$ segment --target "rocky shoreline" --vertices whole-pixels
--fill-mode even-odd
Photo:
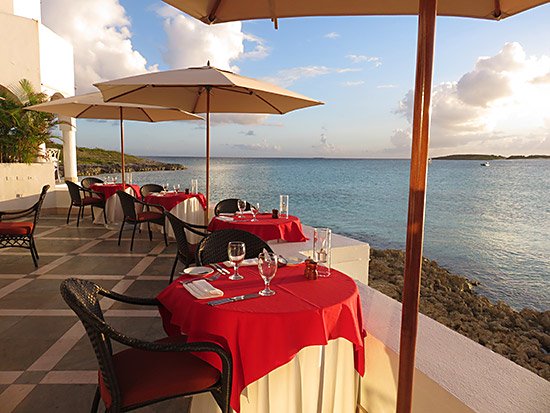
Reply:
[[[125,165],[127,172],[164,171],[184,170],[188,168],[183,165],[179,164],[163,163],[150,161],[146,163],[130,163]],[[82,164],[78,163],[77,168],[78,176],[84,176],[106,174],[116,174],[121,172],[121,164]],[[63,175],[63,166],[61,164],[60,169],[61,175]]]
[[[420,311],[427,316],[504,356],[547,380],[550,380],[550,311],[539,312],[531,309],[515,310],[503,302],[494,303],[485,297],[478,294],[475,290],[477,283],[462,276],[454,275],[433,261],[424,258],[422,273]],[[400,302],[403,285],[404,252],[397,250],[381,250],[371,249],[371,260],[369,270],[369,285]]]

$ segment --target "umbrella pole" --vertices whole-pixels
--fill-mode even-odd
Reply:
[[[123,189],[125,189],[125,168],[124,147],[124,132],[123,115],[123,111],[122,107],[119,108],[120,114],[120,136],[121,158],[121,180],[123,185]]]
[[[211,89],[208,85],[206,88],[207,95],[206,93],[206,187],[205,191],[206,205],[207,206],[205,216],[205,225],[207,225],[209,221],[209,212],[210,190],[210,93]]]
[[[431,96],[437,5],[437,0],[419,0],[419,16],[416,75],[413,119],[408,216],[405,261],[399,360],[399,376],[397,398],[397,413],[410,413],[412,408],[412,398],[415,367],[415,360],[421,273],[427,175]]]

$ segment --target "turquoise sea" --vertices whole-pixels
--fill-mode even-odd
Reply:
[[[450,161],[434,160],[429,167],[424,255],[455,273],[464,275],[481,283],[478,291],[493,300],[502,300],[516,308],[530,307],[540,310],[550,310],[550,160],[492,161],[489,167],[482,167],[479,161]],[[259,202],[262,209],[278,208],[278,195],[290,194],[290,211],[308,225],[332,227],[333,231],[370,243],[375,248],[405,248],[409,160],[293,159],[214,158],[211,162],[211,199],[216,201],[226,197],[241,197],[253,202]],[[180,184],[182,188],[189,187],[191,178],[198,178],[200,189],[204,190],[204,158],[170,157],[155,157],[161,161],[185,164],[189,169],[182,171],[133,173],[134,184],[159,183]]]

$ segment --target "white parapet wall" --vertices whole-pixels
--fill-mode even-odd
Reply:
[[[35,200],[35,195],[39,194],[43,186],[47,184],[53,189],[55,187],[54,166],[51,162],[43,163],[24,164],[18,163],[0,163],[0,209],[16,209],[32,205]],[[5,208],[9,205],[13,205],[15,208]]]
[[[413,413],[467,413],[471,412],[490,413],[550,413],[550,383],[533,373],[474,341],[421,314],[419,321],[413,406]],[[399,335],[401,319],[401,304],[364,284],[358,283],[362,301],[365,325],[368,335],[365,348],[366,356],[366,373],[361,382],[360,403],[361,410],[370,413],[395,413],[397,391]]]

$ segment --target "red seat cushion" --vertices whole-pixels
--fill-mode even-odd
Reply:
[[[103,203],[103,199],[94,197],[85,197],[83,198],[82,199],[82,203],[85,205],[97,204],[101,204]]]
[[[34,225],[33,222],[0,222],[0,234],[17,235],[29,235],[32,231]]]
[[[161,352],[145,351],[131,348],[113,355],[113,361],[120,389],[123,408],[154,400],[161,399],[181,394],[203,390],[216,384],[220,377],[219,371],[204,361],[187,352]],[[99,373],[99,381],[101,396],[108,409],[112,402],[110,394]],[[164,338],[157,342],[186,342],[186,336]]]
[[[137,214],[137,217],[138,221],[156,220],[161,219],[163,218],[163,214],[159,212],[151,211],[145,211]]]

